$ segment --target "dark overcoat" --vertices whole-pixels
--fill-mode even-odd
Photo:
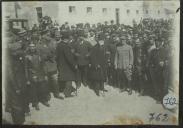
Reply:
[[[89,59],[90,61],[88,62],[92,65],[91,66],[89,69],[88,76],[90,80],[99,81],[105,81],[106,79],[106,69],[107,63],[105,53],[105,49],[104,47],[99,45],[100,44],[96,44],[91,50]]]
[[[58,79],[62,81],[75,81],[77,80],[76,73],[77,75],[77,70],[75,69],[76,63],[77,65],[75,58],[74,60],[74,56],[71,51],[71,47],[67,44],[63,42],[62,42],[58,44],[56,50],[56,59],[58,71],[59,72]]]
[[[26,102],[27,104],[26,89],[25,75],[24,62],[24,51],[21,49],[15,49],[11,47],[7,49],[7,53],[6,55],[7,59],[5,83],[5,100],[6,108],[9,109],[9,108],[16,112],[20,114],[17,118],[20,122],[24,122],[24,117],[23,112],[24,114],[26,107],[27,109]],[[16,45],[15,43],[12,45]],[[13,122],[16,123],[18,122]]]
[[[91,47],[90,43],[86,41],[83,41],[83,43],[79,42],[77,42],[77,44],[75,46],[75,54],[78,65],[88,65],[89,63],[88,57]]]

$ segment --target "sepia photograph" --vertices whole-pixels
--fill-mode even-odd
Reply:
[[[2,1],[2,15],[1,19],[2,27],[2,118],[2,124],[7,125],[109,125],[179,125],[179,73],[180,39],[180,0],[122,0],[120,1]]]

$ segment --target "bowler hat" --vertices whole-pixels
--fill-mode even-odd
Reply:
[[[21,36],[22,36],[26,34],[26,30],[22,29],[17,33]]]
[[[30,43],[29,46],[30,47],[35,47],[35,44],[34,43]]]

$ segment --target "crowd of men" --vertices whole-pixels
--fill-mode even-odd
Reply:
[[[119,88],[120,92],[127,91],[130,96],[133,90],[141,95],[148,95],[153,97],[157,102],[161,102],[164,95],[168,92],[168,88],[173,85],[171,84],[173,49],[171,43],[172,24],[173,20],[155,19],[142,19],[138,25],[135,21],[132,26],[121,24],[114,24],[114,21],[90,25],[89,23],[84,24],[70,25],[67,22],[61,26],[60,26],[55,22],[41,28],[35,24],[31,30],[22,30],[16,35],[10,32],[7,34],[8,38],[7,42],[8,46],[6,55],[7,59],[6,67],[6,111],[11,113],[14,124],[22,124],[25,120],[25,114],[30,114],[29,103],[37,110],[39,110],[39,102],[46,106],[50,107],[49,101],[51,97],[50,93],[53,93],[54,97],[63,100],[68,97],[77,96],[77,90],[80,88],[81,84],[93,90],[97,96],[104,95],[108,91],[105,87],[105,85],[109,85],[115,88]],[[73,82],[77,86],[72,86]]]

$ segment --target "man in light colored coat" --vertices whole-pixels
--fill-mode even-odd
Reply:
[[[115,68],[117,69],[118,83],[119,88],[120,86],[121,91],[123,91],[127,90],[130,96],[132,93],[131,85],[132,77],[132,68],[134,59],[133,56],[133,51],[131,46],[126,43],[126,36],[122,35],[120,36],[120,40],[121,40],[119,45],[117,45],[117,48],[115,58]],[[127,87],[125,86],[122,87],[123,84],[124,86],[124,81],[126,85],[127,83]],[[128,87],[128,91],[127,89]]]

